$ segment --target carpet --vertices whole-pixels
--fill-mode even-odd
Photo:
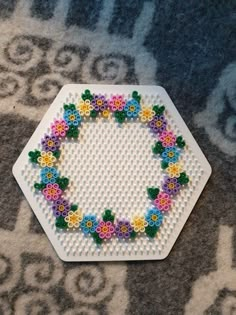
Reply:
[[[236,38],[236,1],[192,0],[188,1],[98,0],[94,1],[78,0],[65,1],[59,0],[42,1],[0,0],[0,131],[1,137],[0,190],[0,314],[8,314],[121,315],[125,314],[150,315],[184,314],[189,315],[236,315],[236,64],[235,60]],[[213,173],[207,185],[169,256],[163,261],[108,263],[64,263],[58,258],[10,172],[13,164],[57,93],[64,84],[72,82],[80,83],[145,84],[162,85],[166,89],[213,168]]]

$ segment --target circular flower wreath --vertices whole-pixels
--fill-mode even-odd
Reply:
[[[122,95],[116,95],[107,100],[104,95],[98,94],[91,94],[90,90],[85,90],[77,106],[74,104],[65,104],[63,118],[55,120],[51,125],[51,134],[45,136],[41,142],[42,148],[41,152],[37,150],[29,152],[29,157],[31,162],[39,164],[41,168],[41,182],[34,184],[35,189],[41,192],[47,201],[51,202],[51,208],[52,212],[55,217],[55,223],[57,228],[66,230],[75,229],[81,229],[85,235],[91,234],[97,244],[101,244],[104,239],[109,239],[114,235],[119,239],[126,239],[135,238],[138,233],[145,233],[152,238],[156,235],[163,221],[163,216],[171,209],[172,203],[172,198],[180,191],[181,187],[189,182],[189,179],[179,163],[180,151],[185,147],[185,142],[181,136],[176,137],[167,124],[167,120],[164,114],[166,108],[160,105],[146,106],[140,106],[141,97],[135,90],[132,94],[132,99],[126,100]],[[146,124],[158,139],[152,149],[153,154],[159,154],[161,158],[161,167],[167,174],[164,179],[161,189],[154,187],[147,187],[147,194],[153,203],[153,207],[147,210],[146,215],[135,215],[131,221],[126,218],[117,218],[115,221],[115,216],[111,210],[106,209],[101,218],[97,218],[95,214],[85,214],[79,209],[77,205],[71,203],[63,197],[69,183],[69,178],[61,177],[55,165],[60,156],[60,148],[61,142],[65,137],[70,138],[78,138],[79,132],[79,127],[82,121],[86,121],[89,117],[94,118],[101,116],[107,119],[111,114],[115,117],[116,121],[121,124],[130,119],[137,119]]]

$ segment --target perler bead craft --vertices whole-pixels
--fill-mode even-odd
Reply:
[[[41,190],[46,200],[54,203],[52,209],[55,219],[61,216],[60,221],[65,232],[71,229],[80,229],[83,233],[93,235],[93,239],[100,245],[103,239],[110,239],[114,237],[129,239],[133,231],[136,233],[145,233],[149,236],[152,229],[151,237],[153,238],[158,232],[163,220],[163,216],[167,212],[171,210],[172,203],[172,199],[180,190],[181,186],[185,186],[189,181],[189,176],[185,173],[185,181],[178,182],[182,169],[178,161],[181,151],[183,152],[185,143],[182,136],[177,137],[171,129],[171,125],[167,123],[167,119],[165,116],[165,107],[156,104],[150,105],[141,105],[141,96],[137,91],[133,91],[130,99],[125,100],[123,95],[116,95],[107,100],[104,94],[94,94],[89,90],[85,90],[77,104],[64,104],[64,119],[56,120],[51,125],[50,133],[43,137],[41,142],[42,150],[39,155],[38,151],[30,151],[29,156],[30,162],[38,163],[41,168],[41,182],[37,184],[37,189]],[[56,166],[52,167],[60,157],[60,154],[55,156],[55,152],[59,152],[61,143],[66,136],[71,126],[78,128],[86,122],[86,118],[90,115],[91,111],[101,112],[101,117],[107,118],[111,114],[123,111],[124,108],[125,119],[121,123],[131,118],[140,119],[141,122],[146,123],[151,122],[147,125],[156,135],[157,141],[160,141],[163,149],[155,153],[160,154],[161,162],[165,162],[165,170],[168,174],[161,189],[148,187],[149,195],[151,191],[156,192],[155,200],[150,196],[154,206],[153,209],[144,210],[143,214],[136,215],[131,218],[117,218],[114,223],[114,216],[111,212],[106,212],[104,216],[97,221],[94,214],[86,214],[82,210],[68,211],[70,201],[65,199],[61,199],[62,194],[66,192],[66,187],[60,177]],[[175,139],[181,139],[181,149],[179,149]],[[36,153],[40,156],[35,160],[31,159]],[[85,95],[89,95],[89,99],[82,100]],[[77,132],[74,138],[77,138]],[[155,230],[151,228],[155,226]]]
[[[161,89],[159,97],[148,97],[144,92],[146,87],[138,87],[128,93],[120,93],[122,86],[117,89],[113,86],[109,95],[109,86],[105,89],[94,86],[90,88],[85,88],[73,98],[60,99],[57,103],[57,110],[54,117],[50,115],[51,121],[47,121],[47,128],[35,144],[35,149],[28,150],[28,171],[22,171],[28,184],[32,189],[32,198],[41,204],[49,220],[51,232],[63,245],[63,250],[59,254],[66,260],[80,260],[84,253],[92,252],[95,258],[86,260],[99,260],[99,254],[104,259],[109,251],[109,242],[111,256],[117,255],[126,259],[144,259],[143,252],[147,252],[147,258],[163,258],[170,251],[171,245],[166,249],[168,240],[176,233],[175,228],[179,223],[184,224],[191,210],[185,213],[185,208],[190,202],[193,207],[192,195],[200,181],[204,181],[204,186],[210,174],[209,165],[201,153],[198,157],[191,152],[193,140],[184,138],[190,131],[180,133],[173,118],[173,108],[168,98],[160,97],[166,94]],[[79,169],[71,162],[75,153],[74,146],[78,143],[83,142],[85,135],[83,131],[87,124],[108,124],[112,121],[116,124],[112,127],[122,132],[136,124],[140,132],[146,132],[150,140],[148,159],[152,159],[153,171],[151,175],[152,181],[143,180],[154,185],[143,186],[143,192],[146,196],[146,201],[140,203],[147,206],[140,210],[129,208],[123,213],[118,209],[123,207],[122,202],[126,202],[126,198],[118,199],[115,211],[111,209],[111,204],[107,203],[103,209],[96,209],[98,205],[97,200],[92,197],[87,196],[88,208],[84,209],[79,198],[73,192],[80,181],[84,180],[85,186],[80,188],[84,194],[90,189],[86,184],[86,179],[78,177],[75,182],[72,169],[76,167],[76,174],[80,174]],[[114,168],[119,168],[119,161],[123,160],[124,173],[129,171],[129,166],[133,159],[137,159],[137,153],[133,157],[132,141],[129,150],[124,157],[119,150],[114,152]],[[95,158],[101,169],[106,170],[108,175],[113,173],[112,169],[107,170],[104,157],[97,152],[88,151],[87,162],[81,158],[81,167],[92,167]],[[126,196],[130,200],[138,200],[133,202],[137,206],[140,192],[133,190]],[[95,189],[104,191],[102,186],[96,187],[98,173],[88,181]],[[30,164],[34,169],[36,181],[29,182],[27,175],[30,171]],[[120,181],[119,191],[123,190],[128,181],[124,178],[124,182]],[[108,199],[109,189],[104,192],[104,202],[111,200],[112,194]],[[71,144],[71,151],[65,150],[67,144]],[[61,164],[68,165],[68,175],[65,167],[61,168]],[[111,132],[110,137],[111,142],[116,141]],[[103,137],[102,133],[96,133],[95,137]],[[147,178],[150,174],[145,175],[145,166],[142,171]],[[42,216],[39,209],[36,214]],[[203,169],[199,161],[203,161]],[[141,160],[143,153],[139,152]],[[139,141],[138,135],[134,140]],[[181,224],[177,230],[180,232]],[[77,194],[81,199],[82,194]],[[174,109],[174,115],[178,114]],[[133,182],[134,188],[137,183]],[[186,131],[186,127],[181,130]]]

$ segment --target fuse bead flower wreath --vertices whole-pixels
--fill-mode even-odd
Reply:
[[[65,104],[63,117],[59,119],[55,119],[51,126],[51,133],[45,135],[41,141],[42,151],[37,150],[29,152],[29,158],[32,163],[38,164],[41,169],[40,174],[41,182],[34,184],[35,189],[42,193],[46,200],[50,203],[51,210],[55,218],[55,224],[58,229],[67,231],[77,229],[81,230],[84,235],[91,235],[96,243],[100,244],[105,240],[115,237],[126,240],[133,239],[139,234],[146,233],[150,238],[154,238],[163,222],[165,214],[172,209],[173,197],[177,195],[182,187],[189,182],[189,178],[182,168],[179,159],[182,150],[185,146],[185,142],[182,136],[177,136],[171,131],[165,116],[165,107],[158,105],[146,106],[148,105],[141,105],[141,96],[135,90],[132,94],[132,98],[127,100],[123,95],[115,95],[108,99],[103,94],[91,94],[90,90],[85,90],[82,94],[78,104]],[[93,119],[99,116],[107,119],[110,115],[114,116],[116,121],[120,124],[130,120],[138,120],[145,124],[155,136],[157,140],[152,148],[153,155],[159,155],[161,159],[161,166],[166,174],[160,191],[159,187],[148,187],[147,190],[148,197],[152,200],[153,207],[146,210],[146,214],[139,214],[130,219],[128,218],[116,218],[110,209],[106,209],[101,218],[97,218],[96,214],[86,214],[74,204],[71,204],[69,200],[65,199],[63,195],[69,184],[69,179],[65,177],[61,177],[56,167],[60,154],[60,146],[64,138],[78,138],[80,123],[85,123],[88,118]]]

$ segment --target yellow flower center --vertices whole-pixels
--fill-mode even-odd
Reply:
[[[47,144],[49,145],[47,146],[51,146],[50,147],[54,145],[54,142],[52,140],[48,140]]]
[[[52,173],[47,173],[47,178],[50,179],[52,178]]]
[[[43,160],[46,164],[51,162],[51,157],[49,156],[45,156],[44,155]]]
[[[174,152],[173,151],[169,151],[171,152],[168,152],[168,157],[172,158],[174,156]]]
[[[115,100],[114,104],[116,105],[114,106],[118,106],[116,107],[120,106],[121,102],[119,100]]]
[[[78,219],[76,214],[72,214],[70,217],[70,222],[74,224],[77,223]]]
[[[168,143],[172,141],[171,137],[170,136],[166,136],[165,141]]]
[[[128,229],[127,228],[124,224],[121,228],[121,232],[124,233],[126,233]]]
[[[156,216],[155,214],[151,216],[151,218],[153,221],[157,221],[158,218],[157,215]]]
[[[101,230],[103,231],[101,232],[107,233],[108,231],[108,227],[107,226],[103,226]]]
[[[73,114],[69,116],[69,118],[72,122],[73,121],[75,120],[75,114],[74,116]]]
[[[63,127],[60,123],[59,126],[58,124],[56,128],[57,130],[58,131],[62,131],[63,129]]]
[[[86,225],[88,228],[92,227],[92,222],[91,221],[87,221]]]
[[[166,204],[166,200],[165,199],[161,199],[160,202],[161,205],[165,205]]]
[[[96,101],[96,103],[98,106],[102,106],[103,105],[103,101],[99,99],[99,100]]]
[[[64,205],[60,205],[58,208],[59,211],[63,212],[64,210]]]
[[[156,125],[157,127],[161,127],[162,123],[159,119],[157,122],[156,120]]]
[[[129,108],[130,111],[133,112],[135,111],[135,106],[133,105],[132,104]]]
[[[52,188],[48,190],[48,194],[51,195],[51,196],[56,194],[56,189]]]
[[[168,186],[169,189],[173,189],[175,187],[174,183],[169,183]]]
[[[178,173],[178,168],[174,166],[173,168],[172,166],[172,172],[176,173],[177,171]]]

